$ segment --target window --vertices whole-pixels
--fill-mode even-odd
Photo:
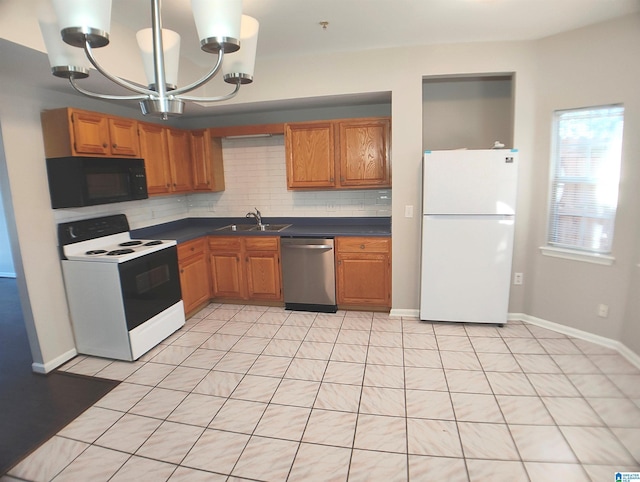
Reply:
[[[606,255],[611,253],[618,196],[621,158],[624,108],[620,105],[599,107],[555,112],[552,164],[551,194],[548,245],[552,247],[577,250],[596,255]]]

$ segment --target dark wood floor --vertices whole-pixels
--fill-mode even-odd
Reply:
[[[0,278],[0,476],[84,411],[119,383],[115,381],[56,372],[45,375],[34,374],[31,369],[32,359],[18,295],[15,279]]]

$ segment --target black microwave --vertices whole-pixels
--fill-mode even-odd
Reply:
[[[67,208],[89,206],[135,200],[148,198],[144,159],[114,158],[63,157],[46,159],[49,186],[52,208]]]

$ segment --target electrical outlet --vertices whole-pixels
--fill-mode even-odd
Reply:
[[[516,285],[522,285],[523,283],[523,273],[514,273],[514,279],[513,284]]]
[[[598,316],[602,318],[606,318],[608,317],[609,307],[608,305],[602,303],[598,305]]]

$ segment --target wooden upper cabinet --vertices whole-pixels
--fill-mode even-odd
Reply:
[[[110,139],[111,143],[110,146],[111,154],[120,157],[132,157],[136,158],[140,157],[140,148],[137,127],[137,121],[124,118],[118,118],[108,117]]]
[[[145,168],[147,180],[147,188],[149,195],[160,194],[166,194],[171,192],[171,172],[169,163],[169,159],[167,139],[167,129],[161,125],[141,122],[138,127],[140,140],[141,154],[145,162]]]
[[[335,164],[334,129],[331,120],[321,122],[285,124],[285,144],[287,171],[287,189],[302,189],[335,187]]]
[[[70,108],[61,108],[42,112],[41,117],[45,150],[45,156],[49,158],[73,156],[104,157],[127,157],[136,158],[140,157],[140,150],[137,129],[137,121],[129,119],[76,109]]]
[[[191,151],[191,156],[193,175],[193,191],[199,191],[217,192],[225,189],[223,158],[222,153],[222,144],[220,138],[212,138],[208,129],[190,131]]]
[[[96,113],[77,111],[72,111],[70,117],[73,136],[73,147],[76,153],[81,154],[94,154],[106,156],[110,153],[110,141],[108,120],[106,116]]]
[[[287,167],[287,181],[288,189],[317,189],[330,188],[353,189],[390,187],[390,118],[382,117],[285,124],[285,144]]]
[[[189,132],[184,130],[169,128],[167,133],[168,149],[171,173],[172,186],[171,187],[172,192],[188,192],[192,190],[193,182],[192,169],[190,151],[190,141]]]
[[[364,119],[343,121],[337,123],[338,135],[340,176],[338,182],[341,187],[381,186],[390,186],[389,141],[390,123],[389,119]]]

